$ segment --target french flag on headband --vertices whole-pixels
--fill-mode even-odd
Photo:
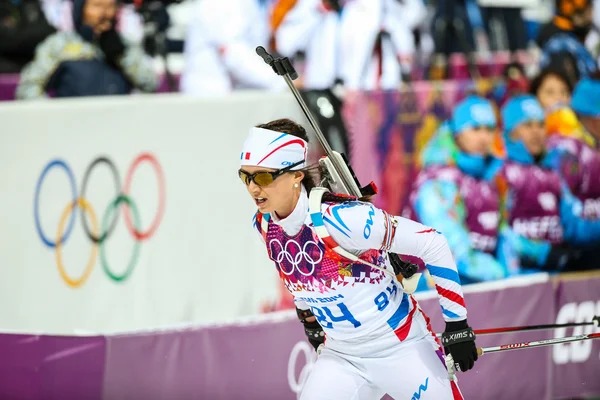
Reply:
[[[304,140],[298,137],[285,133],[272,131],[267,129],[253,127],[250,130],[249,135],[244,144],[243,150],[241,154],[241,165],[261,166],[267,168],[280,169],[296,163],[302,161],[299,165],[293,168],[294,170],[306,167],[306,159],[308,147],[308,143]]]

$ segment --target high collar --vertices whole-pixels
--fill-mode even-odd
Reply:
[[[275,212],[270,213],[272,221],[283,228],[288,235],[296,235],[301,229],[305,222],[308,211],[308,196],[305,187],[301,184],[301,192],[295,208],[289,216],[283,219],[280,219]]]

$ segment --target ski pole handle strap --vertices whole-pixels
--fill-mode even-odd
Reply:
[[[473,331],[469,326],[468,328],[462,330],[451,332],[443,332],[441,340],[443,347],[448,347],[458,343],[470,341],[473,341],[477,338]]]

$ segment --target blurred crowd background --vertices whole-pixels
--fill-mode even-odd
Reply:
[[[538,271],[555,272],[598,269],[600,249],[600,79],[600,1],[579,0],[124,0],[0,0],[0,100],[25,101],[33,99],[166,92],[211,98],[242,90],[286,91],[286,85],[254,52],[259,44],[274,54],[291,58],[301,77],[296,82],[334,147],[348,154],[352,163],[377,163],[385,177],[383,191],[388,211],[415,219],[444,232],[452,248],[463,280],[467,283],[494,280]],[[380,154],[371,161],[356,149],[366,132],[353,118],[362,106],[376,109]],[[424,87],[437,89],[438,97],[428,103],[429,114],[406,99],[417,98]],[[449,101],[440,97],[459,84],[462,90]],[[425,274],[420,289],[432,287]],[[387,104],[402,110],[386,112]],[[386,95],[397,99],[388,104]],[[445,101],[440,112],[433,110]]]
[[[517,70],[530,78],[547,66],[562,71],[571,87],[582,77],[590,75],[596,68],[600,50],[600,6],[590,0],[228,0],[0,0],[0,74],[20,74],[16,93],[3,92],[2,99],[12,96],[26,99],[49,95],[56,97],[130,93],[134,91],[176,91],[199,96],[212,96],[242,89],[285,90],[285,85],[267,69],[253,51],[260,44],[273,53],[292,58],[302,77],[298,85],[306,89],[325,90],[339,85],[351,90],[395,89],[401,84],[420,80],[471,79],[503,75],[515,85]],[[500,69],[511,63],[519,66],[513,71]]]

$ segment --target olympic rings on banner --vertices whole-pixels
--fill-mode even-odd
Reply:
[[[120,178],[116,166],[112,161],[105,157],[98,157],[87,167],[82,181],[80,198],[86,198],[85,194],[86,194],[87,185],[89,181],[89,177],[93,169],[97,164],[104,163],[109,167],[113,176],[117,199],[120,194],[121,188]],[[83,229],[90,240],[95,243],[101,243],[111,234],[115,227],[118,219],[118,214],[115,213],[109,229],[104,232],[101,237],[95,236],[89,230],[83,207],[81,209],[81,216],[83,223]]]
[[[75,288],[80,286],[87,280],[93,269],[97,253],[97,247],[93,246],[89,261],[82,275],[76,279],[72,279],[66,272],[62,261],[61,244],[62,241],[57,241],[55,255],[57,265],[60,275],[68,286]],[[90,205],[86,200],[79,198],[76,203],[68,203],[62,215],[58,225],[57,234],[57,238],[61,237],[64,231],[64,225],[67,218],[72,212],[75,206],[79,206],[82,210],[89,212],[92,223],[93,230],[97,235],[98,229],[98,224],[96,216]]]
[[[81,192],[78,196],[74,173],[65,161],[58,159],[50,161],[44,168],[36,184],[34,203],[34,219],[37,232],[44,244],[49,247],[55,249],[55,257],[59,273],[64,282],[70,287],[75,288],[84,284],[92,272],[99,248],[102,268],[108,277],[115,282],[125,281],[132,273],[139,256],[140,242],[148,239],[153,236],[161,222],[164,214],[166,199],[164,174],[162,168],[154,156],[149,153],[142,153],[137,156],[130,165],[126,175],[125,185],[121,188],[120,176],[115,164],[108,157],[98,157],[92,161],[85,171],[81,186]],[[60,217],[55,241],[50,240],[42,230],[39,213],[39,200],[41,188],[44,180],[49,171],[56,167],[63,169],[68,176],[72,194],[72,201],[67,204]],[[157,212],[148,228],[144,230],[141,225],[141,219],[137,205],[129,195],[134,174],[139,165],[145,161],[149,162],[156,174],[158,186],[158,194],[159,200]],[[62,248],[71,234],[76,216],[75,211],[76,206],[80,208],[83,228],[92,245],[92,250],[88,264],[80,277],[72,278],[66,273],[62,258]],[[120,204],[125,207],[124,214],[127,228],[135,242],[132,254],[125,272],[118,274],[111,269],[107,260],[105,248],[105,243],[114,230],[118,220]],[[116,194],[115,198],[109,205],[103,216],[101,230],[98,225],[98,220],[91,204],[85,196],[89,181],[94,168],[100,164],[106,164],[112,172]],[[88,226],[88,218],[92,227]]]
[[[48,172],[54,167],[61,167],[67,173],[71,187],[72,195],[72,202],[74,205],[77,201],[77,192],[75,178],[71,170],[63,160],[54,160],[47,164],[39,178],[36,185],[34,200],[34,218],[38,234],[44,243],[49,247],[54,248],[57,244],[46,237],[41,227],[39,216],[39,196],[42,183]],[[74,213],[69,221],[69,225],[65,234],[65,240],[70,234],[74,224]]]
[[[159,186],[159,209],[150,227],[144,233],[137,230],[132,226],[131,217],[129,211],[129,206],[125,211],[125,218],[126,224],[130,232],[139,240],[145,240],[152,236],[160,223],[160,222],[164,213],[165,195],[166,197],[164,177],[162,170],[156,159],[151,155],[147,153],[144,153],[135,158],[127,174],[123,191],[126,196],[128,196],[131,186],[133,176],[138,165],[144,161],[148,161],[154,169],[157,175]]]
[[[284,247],[278,239],[272,239],[269,243],[271,254],[275,255],[275,261],[284,275],[289,276],[296,270],[301,274],[305,276],[311,276],[315,270],[315,266],[321,262],[324,255],[323,251],[319,248],[317,243],[313,241],[308,241],[302,246],[294,240],[288,240]],[[307,247],[312,244],[319,251],[318,259],[315,260],[312,254],[307,253]],[[284,258],[292,267],[290,271],[286,271],[283,267]],[[300,267],[302,266],[306,267],[306,264],[310,264],[312,269],[307,273],[303,272]],[[295,248],[293,253],[290,252],[288,248],[292,243]],[[275,251],[274,244],[277,244],[279,247],[278,251]]]
[[[109,269],[104,250],[105,246],[100,246],[100,253],[102,261],[102,265],[105,272],[113,281],[121,281],[127,279],[132,272],[137,260],[139,253],[140,240],[135,240],[134,249],[127,268],[125,272],[121,275],[117,275]],[[125,202],[133,211],[135,221],[135,225],[139,228],[141,222],[137,206],[132,202],[130,198],[124,195],[120,195],[112,202],[104,216],[103,223],[103,230],[107,228],[110,213],[114,211],[116,216],[117,208],[121,202]]]

